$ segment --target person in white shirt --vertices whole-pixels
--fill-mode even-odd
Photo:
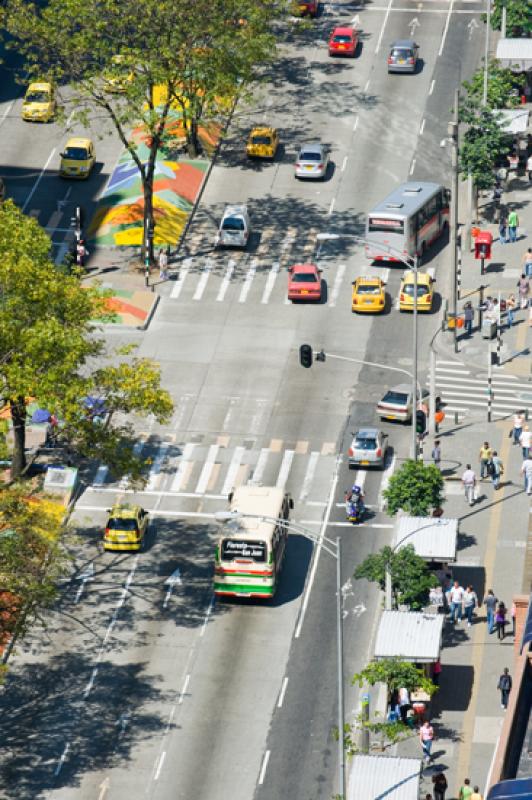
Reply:
[[[450,621],[454,624],[456,621],[461,622],[462,616],[462,607],[464,599],[464,590],[457,580],[455,581],[449,592],[450,610]]]
[[[526,495],[532,495],[532,459],[530,456],[524,460],[521,469],[521,473],[524,477]]]
[[[472,469],[470,464],[466,464],[466,469],[463,474],[461,479],[464,487],[465,497],[471,507],[474,503],[474,495],[476,483],[476,474]]]
[[[527,459],[529,455],[530,449],[532,446],[532,433],[529,429],[529,425],[525,425],[519,438],[519,443],[522,448],[522,454],[524,459]]]
[[[472,625],[473,613],[475,609],[478,605],[478,597],[470,584],[465,589],[463,597],[464,605],[464,609],[465,615],[467,619],[467,624],[469,628]]]

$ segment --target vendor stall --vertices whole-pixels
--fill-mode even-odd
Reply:
[[[417,555],[427,561],[432,568],[437,570],[441,569],[446,570],[448,566],[456,561],[456,556],[458,529],[458,520],[449,518],[415,517],[405,515],[398,518],[395,526],[393,547],[394,551],[411,544]]]
[[[354,755],[351,761],[347,795],[348,800],[370,800],[370,798],[386,798],[386,800],[418,800],[420,789],[420,759],[370,755]]]

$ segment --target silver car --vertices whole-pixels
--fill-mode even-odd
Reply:
[[[398,40],[393,43],[387,61],[388,69],[388,73],[415,73],[417,64],[419,45],[413,40],[406,40]]]
[[[228,205],[225,208],[215,242],[216,246],[245,248],[247,244],[250,234],[250,221],[248,211],[246,205]]]
[[[326,176],[329,158],[327,150],[324,145],[318,142],[304,144],[301,147],[295,165],[295,177],[302,179],[322,179]]]
[[[353,434],[353,439],[350,447],[348,451],[348,458],[349,468],[353,468],[357,466],[373,466],[384,468],[386,455],[388,446],[388,436],[379,429],[369,428],[362,428]]]

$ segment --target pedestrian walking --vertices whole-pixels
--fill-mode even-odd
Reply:
[[[495,621],[497,632],[497,636],[499,641],[503,641],[505,636],[505,626],[507,622],[506,618],[507,610],[502,600],[498,605],[495,614]]]
[[[523,411],[516,411],[513,418],[513,427],[512,431],[513,435],[513,441],[514,445],[518,445],[523,428],[525,420],[524,413]]]
[[[472,336],[474,317],[474,309],[471,302],[469,301],[464,304],[463,312],[464,316],[464,322],[465,332],[468,337]]]
[[[443,772],[439,772],[432,776],[433,790],[434,796],[434,800],[445,800],[445,794],[448,787],[447,780]]]
[[[464,589],[456,579],[449,592],[449,598],[450,620],[454,625],[456,621],[461,622],[462,616],[462,611],[464,596]]]
[[[430,762],[432,760],[431,751],[432,745],[434,738],[434,731],[429,721],[425,721],[420,728],[419,733],[419,738],[422,748],[423,756],[426,763]]]
[[[500,214],[499,227],[499,240],[500,244],[508,243],[508,236],[507,229],[508,221],[507,216],[505,211],[501,210]]]
[[[441,469],[441,445],[440,440],[435,440],[431,455],[434,465],[439,469]]]
[[[532,444],[532,433],[530,430],[528,425],[524,425],[521,433],[519,439],[519,443],[521,446],[523,459],[527,459],[529,455]]]
[[[480,480],[482,480],[486,477],[487,473],[487,465],[490,460],[492,456],[492,450],[488,442],[486,440],[481,447],[479,452],[480,466]]]
[[[408,690],[404,687],[400,687],[398,693],[398,701],[400,717],[404,725],[407,721],[407,713],[410,707],[410,698]]]
[[[530,246],[523,256],[522,261],[522,270],[526,277],[528,278],[532,277],[532,249]]]
[[[524,478],[524,489],[528,496],[532,495],[532,458],[530,454],[523,462],[521,469],[521,473]]]
[[[486,607],[486,620],[489,634],[492,634],[494,630],[495,616],[496,609],[498,601],[494,594],[493,590],[489,589],[483,599],[483,603]]]
[[[470,778],[465,778],[463,784],[460,788],[458,796],[458,800],[470,800],[473,793],[473,790],[470,784]]]
[[[467,464],[461,480],[464,488],[465,498],[469,505],[472,507],[475,501],[476,477],[475,473],[472,469],[470,464]]]
[[[508,235],[510,243],[516,242],[517,238],[517,231],[519,223],[519,219],[516,211],[513,208],[508,215]]]
[[[89,254],[84,242],[81,238],[76,245],[76,260],[77,266],[83,268],[85,265],[85,261]]]
[[[512,679],[509,673],[509,669],[505,667],[502,674],[500,676],[498,682],[497,687],[500,691],[501,695],[501,708],[506,710],[508,703],[509,696],[512,686]]]
[[[159,252],[158,261],[160,278],[164,280],[168,279],[168,257],[166,251],[161,248]]]
[[[439,659],[433,664],[432,677],[432,681],[435,686],[439,686],[440,682],[440,678],[442,670],[441,661]]]
[[[516,606],[515,602],[512,602],[512,605],[510,611],[510,616],[512,627],[511,635],[515,638],[516,626]]]
[[[529,181],[532,181],[532,154],[528,157],[527,161],[526,168],[528,175]]]
[[[475,784],[473,792],[471,796],[471,800],[483,800],[481,793],[480,795],[479,787]]]
[[[522,273],[517,283],[518,293],[519,293],[520,305],[521,310],[527,309],[529,301],[529,297],[530,283],[528,278],[525,273]]]
[[[474,611],[478,605],[478,598],[472,586],[468,585],[464,591],[463,600],[464,611],[467,621],[467,626],[471,628],[472,624]]]
[[[506,301],[507,319],[507,324],[509,330],[514,323],[515,319],[515,310],[517,306],[517,302],[514,294],[512,292],[508,297]]]
[[[504,471],[504,467],[502,461],[498,455],[497,451],[493,451],[492,455],[486,466],[488,475],[491,477],[493,488],[497,490],[500,486],[500,479]]]

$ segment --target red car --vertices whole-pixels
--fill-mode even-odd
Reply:
[[[331,34],[328,45],[330,56],[345,56],[354,57],[358,42],[358,31],[350,27],[336,27]]]
[[[294,5],[295,9],[295,13],[300,16],[305,16],[316,17],[318,13],[319,0],[295,0]]]
[[[321,300],[322,294],[322,290],[321,271],[313,264],[297,264],[289,267],[288,292],[288,299],[293,301],[298,300]]]

